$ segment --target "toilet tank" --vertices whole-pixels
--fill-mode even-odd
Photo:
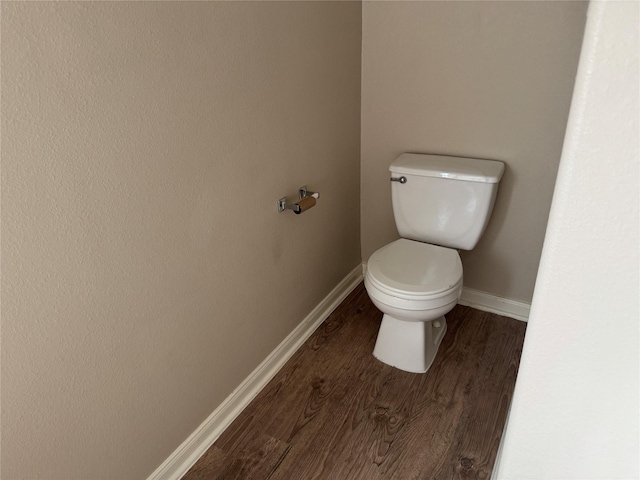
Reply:
[[[474,248],[487,227],[494,205],[500,179],[504,171],[504,165],[501,161],[486,160],[447,156],[405,153],[399,156],[389,167],[392,180],[406,177],[406,182],[391,181],[393,209],[397,228],[401,237],[457,249],[470,250]]]

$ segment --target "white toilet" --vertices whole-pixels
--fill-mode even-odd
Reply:
[[[444,316],[456,305],[462,291],[463,275],[462,265],[457,249],[470,250],[474,248],[487,226],[494,204],[500,179],[504,171],[504,163],[496,161],[445,156],[404,153],[390,165],[393,210],[397,228],[401,238],[377,250],[368,260],[364,285],[373,303],[384,313],[373,354],[380,361],[407,372],[424,373],[430,368],[447,328]]]

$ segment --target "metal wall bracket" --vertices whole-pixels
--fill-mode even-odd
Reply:
[[[299,199],[301,199],[305,198],[309,196],[313,196],[314,198],[318,199],[320,195],[318,192],[313,192],[308,190],[306,185],[303,186],[299,188]]]
[[[277,203],[278,207],[278,211],[279,213],[285,210],[286,209],[290,209],[294,211],[296,213],[300,213],[300,206],[297,204],[290,204],[286,203],[287,201],[287,197],[283,197],[279,199]]]
[[[287,203],[287,198],[285,197],[280,198],[277,202],[278,211],[279,213],[287,209],[291,209],[294,213],[299,214],[314,206],[316,201],[320,195],[318,192],[313,192],[308,190],[306,184],[298,190],[298,203]]]

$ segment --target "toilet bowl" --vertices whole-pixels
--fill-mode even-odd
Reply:
[[[445,315],[456,305],[462,291],[462,265],[457,250],[405,239],[400,239],[378,250],[370,257],[365,278],[365,287],[374,305],[384,314],[373,354],[381,361],[397,368],[414,373],[425,373],[432,364],[446,329]]]

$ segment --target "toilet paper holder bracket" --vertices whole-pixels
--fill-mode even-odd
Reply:
[[[278,212],[281,212],[287,209],[293,210],[294,213],[299,214],[303,211],[315,205],[315,200],[312,200],[312,204],[308,205],[302,206],[298,203],[287,203],[287,198],[282,196],[277,202]],[[308,197],[313,197],[314,199],[318,199],[320,195],[318,192],[313,192],[307,189],[306,185],[299,188],[298,195],[298,202]]]
[[[317,192],[313,192],[308,190],[306,185],[303,186],[299,188],[299,200],[301,200],[309,196],[311,196],[317,199],[319,198],[320,194]]]

